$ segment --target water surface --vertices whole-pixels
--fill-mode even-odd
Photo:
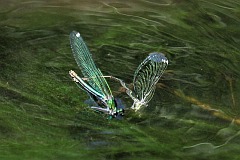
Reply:
[[[41,1],[13,0],[9,1],[3,0],[0,4],[0,118],[0,159],[194,159],[236,159],[239,153],[240,109],[240,82],[239,78],[240,46],[240,2],[236,0],[214,0],[210,2],[202,0],[189,1],[169,0],[146,0],[132,1],[118,0],[110,1],[106,0],[78,1],[65,0],[57,1]],[[80,73],[71,53],[69,42],[69,33],[73,30],[79,31],[91,50],[95,62],[105,75],[112,75],[120,78],[128,83],[132,82],[134,71],[143,59],[151,52],[163,52],[169,60],[169,65],[162,78],[157,85],[156,93],[148,107],[137,113],[128,110],[123,120],[108,120],[102,115],[91,111],[84,102],[88,97],[84,92],[78,89],[68,76],[68,71],[72,69]],[[132,102],[130,98],[120,91],[120,85],[114,81],[108,80],[115,96],[121,98],[129,109]]]

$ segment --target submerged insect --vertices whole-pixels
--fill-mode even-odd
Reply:
[[[107,82],[99,68],[97,68],[93,60],[90,52],[83,40],[83,39],[79,33],[75,31],[72,31],[70,35],[70,42],[72,50],[73,55],[78,65],[81,70],[84,77],[84,78],[79,77],[73,70],[69,71],[69,73],[73,80],[77,85],[78,87],[87,92],[92,99],[96,102],[97,106],[91,106],[92,109],[102,112],[114,117],[121,115],[123,115],[124,109],[124,108],[121,103],[117,103],[120,102],[114,98]]]
[[[150,53],[148,57],[139,65],[135,72],[133,82],[133,87],[134,85],[133,91],[129,89],[125,83],[120,79],[114,77],[114,79],[118,80],[121,84],[126,90],[126,93],[132,98],[134,102],[131,108],[135,110],[135,111],[139,110],[142,106],[147,106],[149,102],[152,98],[156,87],[156,83],[157,83],[167,67],[168,63],[168,59],[161,53],[153,52],[155,53]]]

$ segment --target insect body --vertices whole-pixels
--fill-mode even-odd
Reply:
[[[117,102],[113,96],[109,86],[107,82],[99,68],[97,68],[93,60],[90,52],[82,38],[79,32],[73,31],[70,35],[70,42],[72,50],[73,55],[78,65],[81,70],[84,77],[84,78],[79,77],[73,70],[69,71],[69,73],[72,78],[77,85],[78,87],[87,92],[92,99],[99,105],[97,106],[91,106],[92,109],[105,113],[111,116],[123,115],[124,110],[122,106],[118,106]]]

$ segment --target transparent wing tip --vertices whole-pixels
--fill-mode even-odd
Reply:
[[[81,38],[81,34],[80,33],[76,31],[72,31],[70,34],[70,38],[71,37],[75,36],[79,38],[80,36]]]
[[[154,53],[150,53],[148,58],[152,61],[159,63],[163,62],[164,63],[168,64],[168,60],[163,53],[153,52]]]

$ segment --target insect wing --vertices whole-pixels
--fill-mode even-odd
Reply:
[[[97,68],[92,58],[92,56],[79,32],[73,31],[70,35],[70,42],[72,50],[73,55],[78,65],[81,70],[84,77],[88,79],[87,84],[88,82],[89,86],[99,94],[102,94],[100,95],[105,98],[102,99],[108,100],[113,98],[111,91],[107,82],[100,70],[101,69]]]
[[[133,83],[134,87],[134,92],[136,95],[138,100],[145,103],[146,104],[150,101],[153,95],[155,90],[155,86],[158,81],[162,75],[166,68],[168,64],[168,61],[166,57],[161,53],[155,53],[152,53],[140,64],[135,72],[134,77]]]
[[[94,89],[81,78],[73,71],[71,71],[73,70],[69,71],[69,74],[73,80],[77,85],[79,88],[87,92],[90,96],[91,98],[92,96],[93,100],[98,101],[98,100],[102,101],[102,103],[106,106],[107,106],[106,102],[104,100],[105,97]]]

